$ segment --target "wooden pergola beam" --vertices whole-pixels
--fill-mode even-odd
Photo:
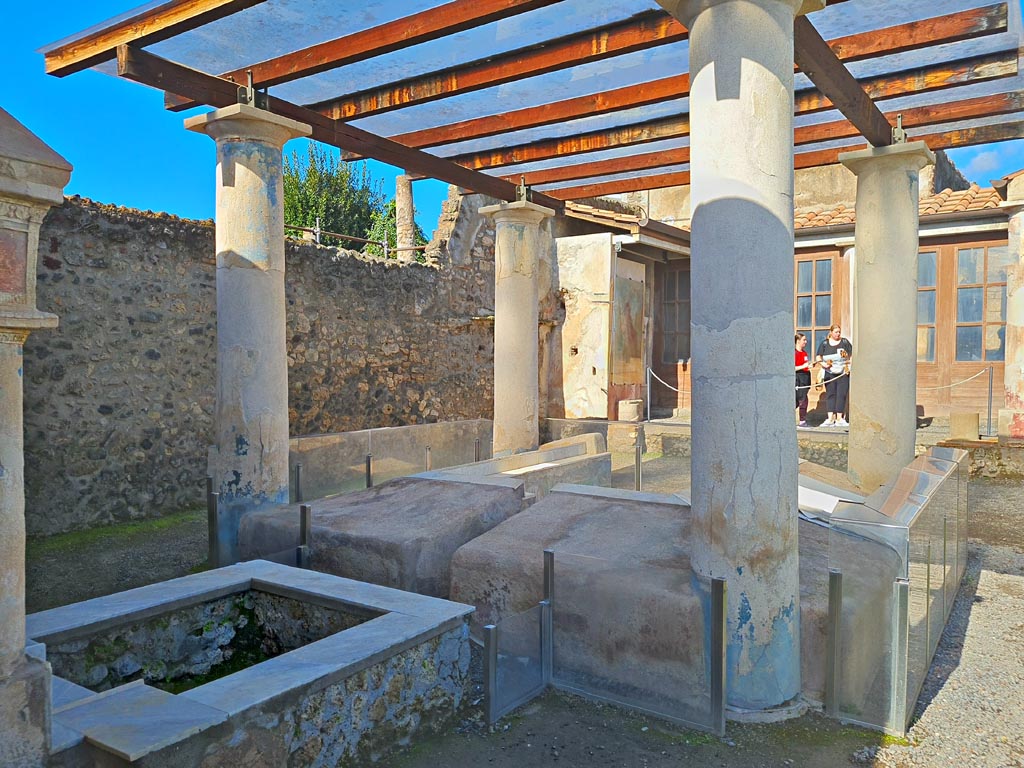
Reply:
[[[502,19],[554,4],[564,0],[456,0],[408,16],[245,67],[222,73],[219,77],[246,84],[249,70],[252,74],[254,86],[260,88],[273,86],[319,73],[490,23]],[[165,94],[165,106],[175,112],[195,105],[175,94]]]
[[[383,162],[507,201],[517,200],[517,187],[505,180],[472,171],[417,149],[410,148],[339,121],[334,120],[312,110],[271,96],[267,104],[268,111],[311,125],[313,139],[333,146],[367,155]],[[238,100],[238,85],[230,81],[188,68],[126,45],[117,48],[118,75],[160,89],[183,95],[199,103],[218,108],[235,104]],[[531,201],[561,211],[561,202],[540,193],[532,193]]]
[[[114,59],[118,45],[132,43],[140,47],[156,43],[258,4],[264,0],[171,0],[126,17],[85,36],[73,39],[45,53],[45,69],[48,74],[62,77]]]
[[[794,55],[797,66],[873,146],[890,145],[893,141],[893,128],[882,113],[806,17],[798,15],[794,22]]]
[[[688,33],[685,27],[669,15],[659,11],[650,11],[619,23],[571,35],[444,70],[392,83],[344,97],[322,101],[308,106],[332,118],[347,120],[444,98],[646,49],[686,39]]]
[[[689,170],[583,185],[544,190],[544,195],[561,200],[576,200],[607,195],[687,185],[691,182]],[[945,150],[1024,138],[1024,120],[995,125],[967,128],[911,137],[911,141],[924,141],[932,150]],[[794,157],[794,167],[798,170],[837,163],[841,153],[867,148],[867,144],[856,144],[849,146],[799,153]]]
[[[581,163],[504,176],[512,183],[524,178],[528,185],[533,186],[653,169],[688,163],[690,159],[690,148],[684,147],[587,163]],[[1024,110],[1024,93],[1015,91],[937,105],[931,105],[902,110],[905,128],[916,128],[998,115],[1012,114]],[[799,127],[794,132],[794,144],[798,146],[826,141],[840,140],[860,136],[859,130],[849,121],[841,120]],[[887,120],[894,120],[897,112],[887,114]]]

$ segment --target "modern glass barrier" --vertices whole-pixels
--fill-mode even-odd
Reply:
[[[540,694],[547,685],[544,673],[544,652],[542,635],[546,605],[542,603],[525,612],[507,617],[495,625],[488,625],[485,629],[485,692],[487,720],[491,723]]]
[[[366,456],[370,453],[369,429],[354,432],[319,435],[298,438],[291,441],[289,459],[291,499],[293,503],[366,488],[365,475]],[[296,469],[301,464],[301,470]]]
[[[719,598],[721,607],[715,611],[711,581],[696,578],[689,568],[675,569],[612,561],[555,551],[554,568],[552,683],[555,687],[600,700],[608,701],[706,731],[724,732],[724,593]]]
[[[612,477],[610,486],[621,489],[661,493],[687,492],[690,487],[690,429],[688,425],[653,422],[622,422],[594,420],[546,419],[545,426],[549,439],[554,440],[591,432],[601,434],[605,439],[611,458]]]

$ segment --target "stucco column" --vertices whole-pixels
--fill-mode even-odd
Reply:
[[[412,181],[409,175],[401,174],[396,177],[395,203],[396,207],[396,245],[398,249],[415,247],[415,217]],[[397,250],[397,260],[404,262],[412,262],[415,257],[415,252],[411,250]]]
[[[221,557],[228,561],[237,560],[238,521],[243,514],[266,504],[287,503],[289,496],[288,455],[289,448],[282,159],[282,146],[287,140],[310,134],[310,126],[246,105],[235,105],[185,120],[185,128],[209,135],[217,144],[216,241],[217,367],[216,444],[210,448],[209,467],[222,508]]]
[[[45,663],[25,655],[25,526],[23,414],[23,346],[31,330],[56,327],[58,316],[36,310],[36,270],[39,230],[48,208],[63,203],[62,191],[70,176],[71,166],[0,108],[0,766],[45,766],[50,727],[49,668]]]
[[[1010,180],[1007,190],[1007,202],[1003,205],[1009,216],[1008,247],[1011,258],[1007,273],[1007,296],[1003,401],[998,413],[998,433],[1000,442],[1024,443],[1024,175]]]
[[[528,202],[513,202],[480,208],[480,214],[492,216],[495,222],[495,291],[493,456],[532,450],[539,447],[538,316],[538,273],[540,224],[553,210]]]
[[[934,155],[922,141],[846,153],[839,158],[857,177],[855,252],[853,276],[854,324],[851,335],[854,346],[849,405],[850,419],[848,474],[855,485],[870,493],[895,477],[914,458],[916,430],[917,316],[917,270],[919,210],[919,171],[935,161]]]
[[[728,704],[735,709],[762,710],[785,705],[798,696],[801,687],[797,529],[797,447],[792,417],[793,249],[793,22],[803,4],[797,0],[658,0],[690,29],[691,206],[692,210],[692,539],[689,548],[693,570],[700,576],[728,579]]]

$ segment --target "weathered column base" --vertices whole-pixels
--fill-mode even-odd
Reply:
[[[45,662],[27,655],[15,663],[9,674],[0,674],[0,766],[7,768],[41,768],[46,765],[49,748],[50,720],[50,668]]]

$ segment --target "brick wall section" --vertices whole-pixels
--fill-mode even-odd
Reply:
[[[214,235],[213,224],[107,206],[75,198],[50,212],[41,232],[38,279],[38,308],[61,316],[58,330],[32,334],[25,347],[26,523],[31,535],[47,534],[127,519],[156,516],[202,505],[207,446],[212,438],[216,355]],[[489,416],[493,407],[493,325],[472,319],[493,309],[493,228],[475,216],[459,216],[460,203],[473,208],[487,203],[453,194],[445,205],[429,264],[404,266],[350,252],[289,241],[286,251],[291,435],[296,435]]]

